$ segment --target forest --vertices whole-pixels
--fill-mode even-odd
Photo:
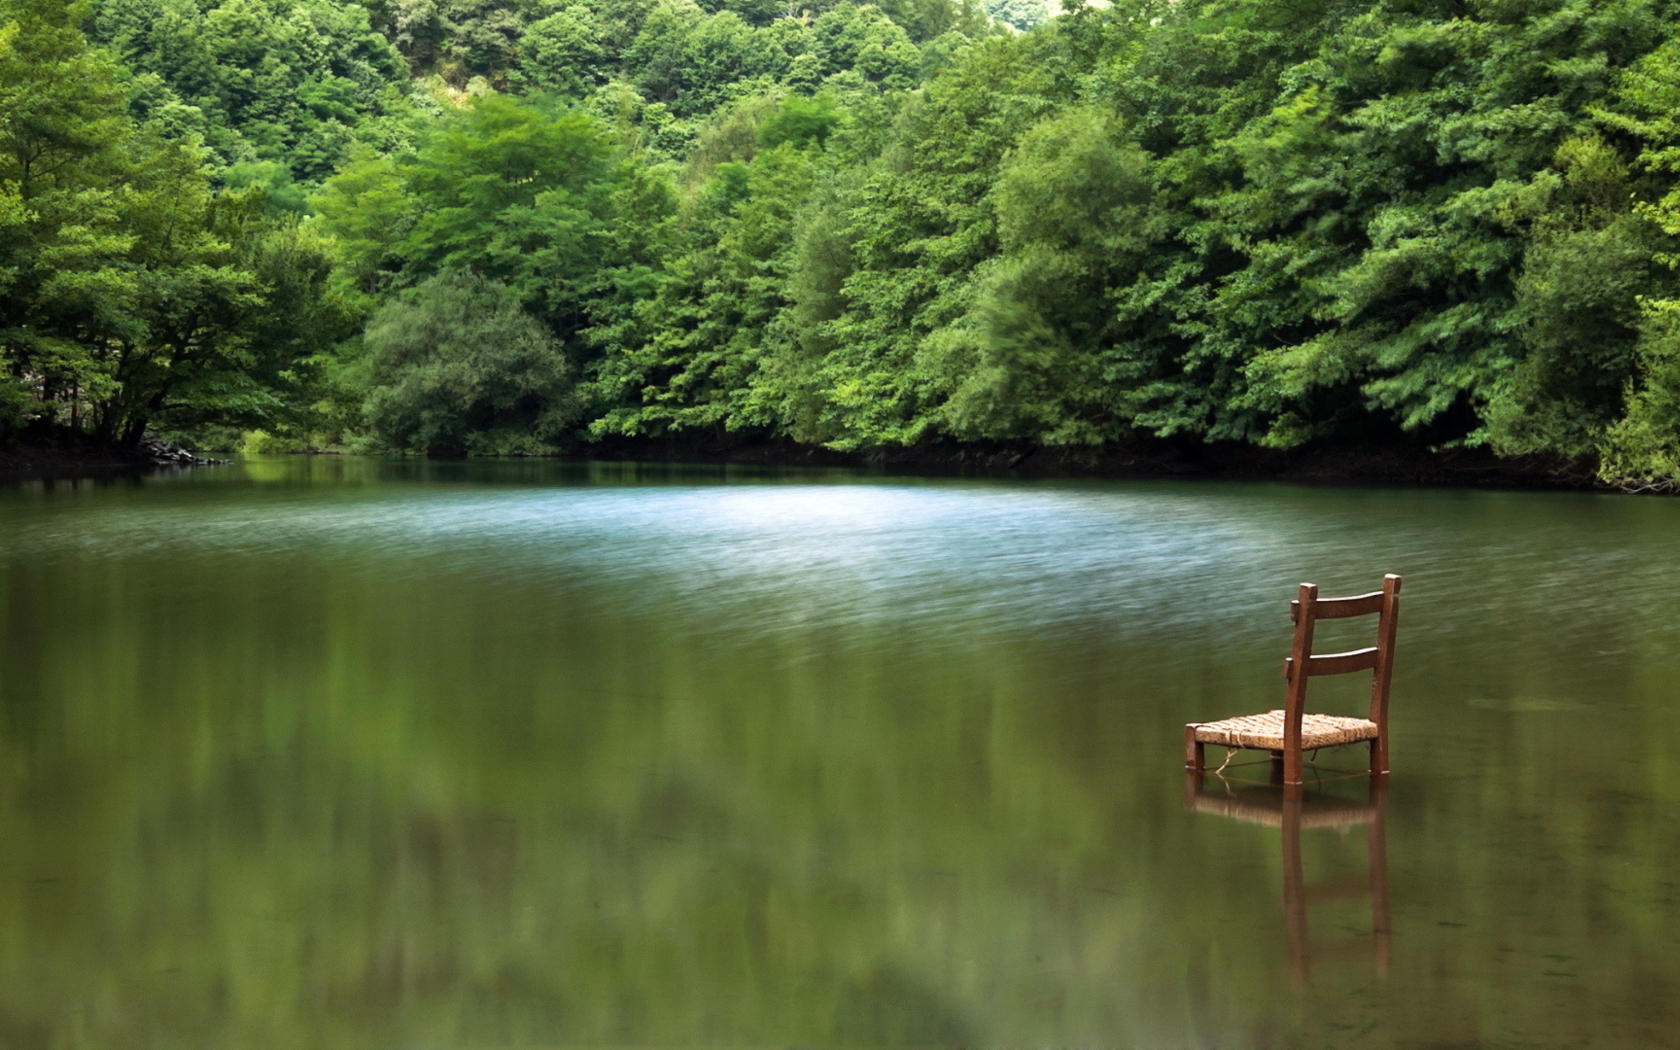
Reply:
[[[1291,448],[1370,443],[1581,459],[1610,481],[1667,481],[1680,466],[1680,0],[1120,0],[1111,6],[1014,0],[276,0],[0,0],[0,443],[133,445],[149,433],[256,452],[317,448],[439,455],[547,455],[621,439],[779,440],[864,454],[945,442],[1081,449],[1161,441]]]

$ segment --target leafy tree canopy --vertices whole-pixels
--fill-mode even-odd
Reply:
[[[1600,458],[1606,476],[1666,481],[1680,462],[1680,353],[1675,335],[1680,204],[1680,12],[1675,1],[1134,0],[1057,15],[1011,0],[986,10],[962,0],[105,0],[0,0],[0,199],[4,425],[129,438],[153,420],[234,423],[406,449],[547,448],[609,434],[761,434],[860,450],[944,440],[1092,446],[1160,439],[1290,446],[1367,440]],[[510,333],[508,355],[467,349],[490,331]],[[478,407],[444,414],[441,390]]]

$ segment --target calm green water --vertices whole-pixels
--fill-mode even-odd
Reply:
[[[0,489],[0,1047],[487,1047],[650,1044],[1217,1047],[1672,1046],[1680,1029],[1680,500],[1243,485],[920,480],[531,463],[455,464],[280,459],[135,483]],[[1361,781],[1333,782],[1307,804],[1349,815],[1299,832],[1304,882],[1348,890],[1328,902],[1288,880],[1284,832],[1243,815],[1279,805],[1268,789],[1210,782],[1187,803],[1180,726],[1279,705],[1293,585],[1308,578],[1332,594],[1368,589],[1385,569],[1407,575],[1395,692],[1392,787],[1373,802]],[[1315,708],[1360,714],[1356,683],[1319,680]],[[1313,953],[1290,947],[1300,898]],[[1352,751],[1319,764],[1357,769]]]

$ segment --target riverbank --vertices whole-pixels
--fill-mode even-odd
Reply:
[[[1440,452],[1389,446],[1318,448],[1281,451],[1241,445],[1183,446],[1161,443],[1119,449],[1041,448],[1003,444],[938,444],[902,449],[846,452],[782,440],[726,441],[640,438],[580,444],[555,457],[563,460],[872,468],[911,474],[972,474],[1000,476],[1240,480],[1296,483],[1616,491],[1596,478],[1591,462],[1550,457],[1501,457],[1480,448]],[[0,477],[9,480],[111,476],[228,462],[196,455],[178,445],[158,445],[132,451],[95,448],[68,449],[22,446],[0,451]]]
[[[776,440],[734,443],[651,439],[616,439],[588,446],[561,458],[653,462],[874,467],[909,473],[969,473],[1043,477],[1195,479],[1278,481],[1295,483],[1616,491],[1598,479],[1591,462],[1546,456],[1502,457],[1484,449],[1430,450],[1389,446],[1369,446],[1276,450],[1236,444],[1179,446],[1164,442],[1119,449],[1048,448],[999,444],[946,444],[852,453]]]
[[[12,481],[88,477],[107,477],[144,474],[159,469],[179,469],[188,467],[222,465],[231,461],[203,456],[178,444],[147,438],[137,448],[127,449],[102,446],[57,447],[22,444],[0,449],[0,479]]]

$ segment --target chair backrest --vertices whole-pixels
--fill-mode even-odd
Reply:
[[[1386,745],[1388,707],[1402,578],[1395,574],[1386,574],[1381,590],[1351,597],[1319,598],[1316,584],[1301,583],[1297,598],[1291,605],[1291,615],[1295,625],[1293,643],[1284,671],[1288,686],[1285,726],[1285,747],[1299,749],[1301,717],[1304,712],[1308,680],[1313,677],[1369,670],[1373,672],[1369,719],[1379,727],[1379,739]],[[1372,615],[1378,616],[1376,645],[1340,653],[1316,655],[1312,652],[1314,628],[1317,621]]]

